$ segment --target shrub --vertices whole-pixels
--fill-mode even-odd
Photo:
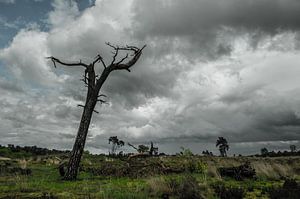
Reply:
[[[286,179],[282,187],[274,187],[269,190],[269,195],[271,199],[298,199],[300,195],[300,187],[294,179]]]
[[[216,185],[213,187],[215,191],[217,197],[221,199],[242,199],[245,195],[246,192],[245,191],[243,188],[235,187],[230,187],[226,188],[224,185],[220,184],[221,185]]]
[[[187,175],[182,178],[183,179],[178,180],[174,179],[175,178],[169,180],[168,183],[173,195],[179,196],[179,199],[201,199],[203,198],[200,193],[200,187],[195,177],[194,177],[190,175]]]
[[[189,157],[194,155],[190,149],[188,148],[181,147],[180,155],[184,156],[185,157]]]
[[[149,190],[150,194],[154,195],[164,195],[164,197],[167,197],[171,192],[172,194],[172,190],[167,182],[161,177],[152,177],[147,180],[147,184],[149,185]]]

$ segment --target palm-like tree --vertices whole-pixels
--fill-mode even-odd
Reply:
[[[226,157],[227,155],[226,151],[230,150],[229,149],[229,146],[227,141],[226,139],[222,137],[218,137],[218,140],[216,142],[216,147],[219,147],[219,150],[222,157]]]
[[[124,141],[118,139],[117,136],[111,136],[109,139],[109,144],[112,143],[112,145],[111,154],[115,154],[116,150],[121,147],[124,146],[125,142],[124,144]]]
[[[290,148],[291,152],[296,152],[296,146],[294,145],[290,145]]]
[[[269,152],[267,148],[266,149],[265,147],[261,149],[261,155],[263,156],[267,156]]]

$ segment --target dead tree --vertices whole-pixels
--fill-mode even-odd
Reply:
[[[133,145],[129,143],[127,144],[130,146],[136,150],[137,150],[138,153],[136,154],[131,155],[130,154],[129,159],[139,157],[149,157],[154,155],[158,155],[158,147],[154,147],[153,145],[153,141],[152,143],[151,141],[150,148],[147,146],[143,145],[139,145],[138,148]]]
[[[158,155],[158,147],[154,147],[153,145],[153,141],[152,143],[151,141],[149,153],[151,155],[149,156]]]
[[[125,70],[129,72],[132,66],[137,62],[141,55],[143,50],[146,45],[140,48],[133,46],[124,46],[120,47],[107,43],[106,44],[113,49],[113,56],[112,60],[109,64],[105,63],[105,62],[100,54],[97,55],[93,61],[89,64],[84,63],[80,60],[79,62],[64,62],[57,58],[52,56],[47,58],[53,62],[54,68],[58,63],[65,66],[76,67],[83,67],[85,70],[84,78],[82,80],[85,84],[87,88],[86,100],[84,105],[77,105],[83,107],[83,111],[75,142],[73,147],[64,177],[64,180],[75,180],[77,176],[80,161],[84,148],[88,131],[92,116],[93,112],[99,113],[94,109],[98,101],[99,103],[105,103],[103,97],[107,97],[102,94],[99,95],[101,89],[104,83],[112,71],[121,70]],[[101,63],[103,67],[102,73],[98,76],[95,72],[95,66],[97,63]],[[119,52],[125,52],[125,55],[120,58]]]
[[[135,149],[135,151],[136,149],[138,153],[141,153],[140,150],[133,145],[129,143],[128,144],[128,145]]]

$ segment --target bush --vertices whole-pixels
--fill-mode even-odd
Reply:
[[[171,190],[173,195],[179,196],[179,199],[201,199],[203,198],[200,193],[200,187],[195,177],[191,176],[192,175],[188,175],[179,180],[174,179],[170,179],[168,182],[168,184]]]
[[[300,187],[294,179],[286,179],[282,187],[278,187],[270,189],[269,191],[269,195],[271,199],[298,199],[300,195]]]
[[[184,156],[185,157],[189,157],[194,155],[191,150],[187,148],[181,147],[180,155]]]
[[[246,192],[245,191],[243,188],[234,187],[230,187],[226,188],[225,186],[221,184],[222,185],[216,185],[213,187],[215,191],[217,197],[221,199],[242,199],[245,195]]]

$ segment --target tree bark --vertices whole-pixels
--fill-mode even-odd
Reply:
[[[79,165],[83,152],[89,127],[91,120],[93,111],[96,104],[96,100],[91,98],[90,99],[86,104],[83,111],[81,120],[77,135],[71,154],[70,159],[68,163],[67,170],[64,176],[65,181],[66,180],[75,180],[77,176]]]
[[[89,85],[86,98],[87,100],[82,115],[81,120],[76,138],[71,154],[66,173],[64,177],[64,180],[76,180],[79,167],[79,164],[83,153],[87,135],[93,112],[98,100],[98,95],[103,84],[109,75],[112,69],[108,68],[107,67],[102,73],[96,84],[94,83],[95,79],[95,75],[94,70],[92,70],[88,73],[89,75]]]

